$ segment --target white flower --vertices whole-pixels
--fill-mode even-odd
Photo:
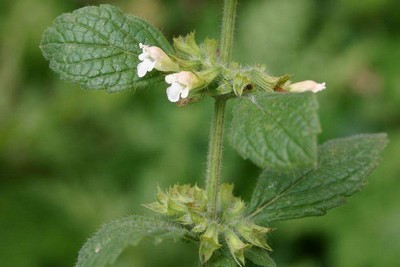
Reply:
[[[145,76],[147,72],[149,72],[155,69],[165,72],[173,72],[179,70],[179,66],[169,58],[167,54],[161,49],[159,47],[153,46],[143,45],[141,42],[139,45],[140,49],[142,49],[142,53],[138,57],[141,62],[137,65],[137,73],[140,78]]]
[[[310,91],[314,93],[316,93],[325,89],[326,88],[326,84],[324,83],[316,83],[315,81],[309,80],[305,80],[307,81],[304,81],[296,83],[290,85],[289,90],[289,91],[294,92],[303,92]]]
[[[171,84],[166,90],[169,101],[173,102],[177,102],[181,98],[183,99],[188,97],[190,90],[197,87],[201,86],[203,83],[196,75],[189,71],[181,71],[181,72],[168,75],[165,78],[166,83]]]

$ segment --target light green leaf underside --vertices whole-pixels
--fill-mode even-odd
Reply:
[[[274,221],[279,221],[310,216],[324,215],[327,210],[341,205],[345,203],[346,198],[360,191],[366,184],[365,178],[375,169],[379,162],[381,153],[388,141],[386,134],[367,134],[329,141],[319,147],[319,158],[317,167],[304,170],[292,171],[275,171],[267,169],[262,172],[252,196],[248,211],[258,224],[264,225]]]
[[[159,72],[154,71],[141,78],[137,76],[138,55],[142,52],[138,43],[160,46],[166,53],[171,53],[172,49],[162,33],[146,22],[136,17],[123,14],[118,8],[110,5],[101,5],[98,7],[94,6],[84,7],[73,12],[64,14],[56,18],[52,27],[47,30],[42,37],[41,48],[46,59],[50,61],[50,67],[60,75],[62,79],[81,84],[83,88],[88,89],[106,90],[112,92],[130,89],[142,88],[163,79]]]
[[[76,267],[102,267],[113,263],[125,248],[131,245],[135,246],[144,238],[149,238],[157,243],[167,239],[178,239],[183,237],[188,232],[177,224],[157,218],[138,216],[131,216],[118,220],[117,220],[105,225],[91,238],[87,241],[80,251]]]
[[[231,144],[239,153],[243,158],[252,160],[257,165],[263,168],[267,167],[272,168],[295,168],[305,166],[314,166],[317,159],[317,141],[316,134],[320,132],[320,127],[317,113],[318,105],[314,94],[310,93],[296,94],[259,93],[246,97],[242,97],[234,107],[233,114],[233,118],[229,134],[229,139]]]
[[[252,266],[271,267],[276,267],[276,266],[275,262],[271,259],[268,253],[264,250],[260,248],[254,247],[251,248],[245,251],[245,257],[255,265]],[[248,266],[248,264],[245,265]]]

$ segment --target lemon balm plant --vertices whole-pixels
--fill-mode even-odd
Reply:
[[[205,188],[200,188],[196,185],[175,185],[165,189],[158,188],[155,202],[142,205],[155,212],[154,217],[135,215],[114,221],[102,227],[81,249],[76,266],[89,267],[99,267],[113,263],[128,245],[137,245],[144,237],[159,242],[166,239],[185,240],[199,245],[199,259],[193,259],[202,266],[276,266],[270,255],[271,249],[266,236],[272,233],[274,222],[310,216],[324,215],[327,210],[344,204],[347,198],[365,187],[365,179],[379,163],[381,153],[387,143],[386,134],[366,134],[332,140],[318,146],[317,138],[320,128],[317,112],[318,105],[315,93],[325,89],[325,83],[318,83],[310,80],[292,83],[290,75],[271,76],[263,65],[245,66],[231,60],[237,0],[224,0],[224,6],[221,37],[219,41],[208,39],[198,43],[193,33],[175,38],[171,45],[161,33],[147,22],[137,17],[123,14],[118,8],[110,5],[90,6],[59,16],[44,34],[41,43],[42,52],[53,70],[60,74],[62,79],[78,83],[85,89],[105,90],[112,92],[151,88],[156,83],[165,82],[167,99],[180,106],[196,103],[206,98],[215,98],[215,108],[212,120],[205,183]],[[251,198],[247,203],[233,193],[233,184],[220,183],[222,148],[225,126],[225,107],[228,100],[234,101],[233,118],[227,131],[229,141],[242,157],[250,160],[262,169]]]

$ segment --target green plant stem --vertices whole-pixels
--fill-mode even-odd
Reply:
[[[216,98],[215,102],[215,106],[211,129],[210,137],[209,148],[206,183],[206,188],[208,203],[207,210],[210,218],[215,219],[216,217],[217,196],[219,184],[221,169],[222,153],[223,147],[223,143],[224,123],[226,99],[224,98]]]
[[[206,184],[206,192],[208,201],[207,207],[208,217],[215,221],[217,217],[217,199],[220,180],[223,145],[225,111],[226,102],[228,97],[217,96],[215,99],[214,111],[209,142],[209,151],[207,163]],[[237,0],[224,0],[224,7],[221,36],[220,45],[220,49],[221,61],[226,64],[229,64],[231,58],[233,43],[234,32],[236,13]],[[199,265],[206,267],[211,266],[210,262],[208,262]]]
[[[216,219],[217,213],[217,198],[220,179],[223,145],[225,109],[227,98],[219,96],[215,98],[215,105],[210,137],[206,181],[206,189],[208,201],[207,208],[209,218]],[[236,13],[237,0],[224,0],[224,6],[221,37],[220,49],[221,59],[225,64],[229,63],[231,59]]]
[[[231,59],[232,50],[233,46],[234,34],[236,14],[237,0],[224,0],[224,10],[222,24],[222,28],[220,44],[220,50],[221,58],[224,63],[229,63]]]

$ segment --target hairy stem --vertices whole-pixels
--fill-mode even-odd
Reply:
[[[211,129],[210,139],[209,144],[209,148],[206,183],[206,187],[208,203],[207,207],[209,218],[216,219],[217,194],[219,185],[220,176],[222,156],[223,144],[224,120],[226,98],[216,98],[215,102],[215,106]]]
[[[215,97],[215,105],[213,118],[210,137],[206,181],[206,187],[208,202],[207,208],[209,217],[216,220],[217,198],[220,179],[223,145],[224,123],[225,109],[227,98],[223,97]],[[224,6],[221,37],[220,49],[221,59],[227,65],[230,61],[232,52],[234,31],[236,12],[237,0],[224,0]]]
[[[224,0],[224,10],[222,24],[222,28],[220,44],[220,48],[221,58],[224,63],[229,63],[231,58],[234,36],[236,13],[237,0]]]
[[[227,97],[217,97],[215,99],[214,113],[212,123],[209,144],[209,151],[207,163],[206,188],[206,192],[208,200],[207,207],[208,217],[215,220],[217,216],[217,199],[220,180],[223,145],[225,111]],[[236,12],[237,0],[224,0],[224,7],[221,36],[220,45],[220,51],[221,59],[225,64],[229,64],[231,58],[233,43],[234,32]],[[200,265],[204,267],[208,267],[211,266],[210,261]]]

